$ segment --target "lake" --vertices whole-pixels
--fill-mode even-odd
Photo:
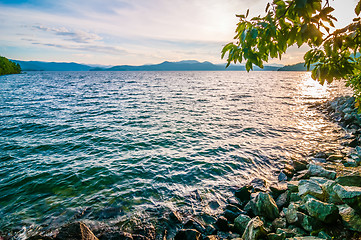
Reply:
[[[227,197],[232,195],[231,190],[259,176],[274,182],[282,166],[292,158],[306,158],[313,152],[339,148],[344,132],[339,126],[327,120],[323,114],[314,108],[315,103],[351,92],[340,83],[329,86],[322,86],[312,80],[308,72],[76,72],[30,72],[25,74],[4,76],[0,77],[0,217],[0,229],[5,232],[13,229],[58,226],[80,214],[90,221],[98,221],[110,223],[133,217],[151,219],[162,209],[178,210],[193,214],[203,214],[216,215],[218,210],[209,208],[208,203],[216,200],[222,206]]]

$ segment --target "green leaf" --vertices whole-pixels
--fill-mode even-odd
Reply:
[[[258,30],[254,28],[253,28],[250,33],[252,38],[255,39],[257,38],[258,34]]]
[[[249,13],[249,9],[247,9],[246,15],[246,19],[248,17]]]
[[[361,0],[359,0],[358,4],[356,5],[355,12],[357,16],[360,14],[361,10]]]

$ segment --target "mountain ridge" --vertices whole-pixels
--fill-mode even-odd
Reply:
[[[184,60],[176,62],[165,61],[161,63],[157,64],[147,64],[138,66],[128,65],[121,65],[109,67],[110,66],[102,66],[96,67],[88,65],[71,62],[53,62],[31,61],[12,60],[13,62],[18,63],[21,67],[23,71],[245,71],[245,68],[243,64],[231,64],[227,69],[225,64],[214,64],[208,61],[200,62],[196,60]],[[265,65],[264,69],[254,67],[254,71],[277,71],[281,66]]]

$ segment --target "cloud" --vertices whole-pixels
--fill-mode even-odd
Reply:
[[[99,35],[92,33],[87,32],[80,30],[71,31],[68,29],[64,27],[58,28],[52,28],[44,26],[32,26],[32,28],[46,32],[50,32],[55,34],[59,36],[64,36],[66,40],[70,40],[79,43],[89,43],[103,39]]]

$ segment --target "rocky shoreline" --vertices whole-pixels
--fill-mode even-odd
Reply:
[[[229,198],[222,214],[217,218],[212,218],[206,223],[193,217],[184,217],[180,212],[170,211],[160,228],[151,224],[140,225],[126,231],[120,227],[107,227],[95,229],[83,222],[72,222],[48,234],[28,236],[21,238],[34,240],[45,239],[68,240],[72,239],[93,240],[113,240],[117,239],[136,240],[164,240],[168,239],[181,240],[203,240],[230,239],[237,240],[266,239],[273,240],[296,239],[300,240],[323,239],[361,239],[361,127],[361,116],[354,107],[354,99],[349,97],[340,97],[330,102],[319,104],[315,107],[331,119],[339,123],[348,133],[344,143],[349,151],[316,152],[311,161],[303,159],[294,159],[289,163],[285,164],[279,174],[277,183],[269,183],[263,179],[257,178],[236,190],[233,197]],[[210,202],[210,207],[218,208],[219,204],[215,202]],[[11,238],[0,236],[0,240]]]

